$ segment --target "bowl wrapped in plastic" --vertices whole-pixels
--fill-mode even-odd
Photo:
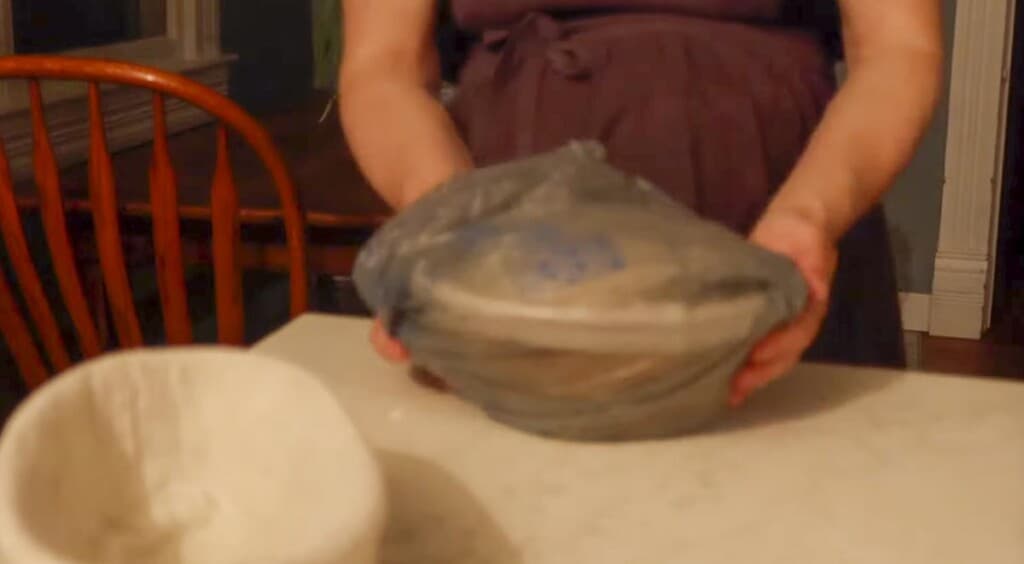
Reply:
[[[695,430],[713,419],[726,404],[731,377],[745,360],[753,344],[779,324],[796,316],[806,304],[807,288],[795,266],[786,259],[754,246],[723,226],[702,219],[643,180],[622,173],[604,161],[602,147],[593,143],[575,143],[554,152],[468,173],[433,191],[385,225],[370,241],[357,259],[355,282],[363,298],[409,350],[414,363],[440,377],[460,395],[483,408],[492,418],[527,431],[566,439],[617,440],[673,436]]]

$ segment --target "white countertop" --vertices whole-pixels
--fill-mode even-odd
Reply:
[[[398,369],[377,360],[367,343],[368,322],[347,318],[307,314],[256,346],[255,351],[292,361],[318,374],[336,395],[380,456],[387,476],[391,512],[383,563],[717,564],[775,563],[1024,564],[1024,383],[807,365],[761,394],[712,432],[671,441],[618,445],[573,444],[532,437],[489,421],[477,410],[455,398],[416,385]]]

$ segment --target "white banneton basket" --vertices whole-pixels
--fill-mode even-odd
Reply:
[[[75,367],[30,397],[14,414],[0,440],[0,561],[22,564],[361,564],[375,561],[384,519],[384,494],[381,474],[370,452],[328,389],[299,367],[255,354],[220,347],[118,353]]]

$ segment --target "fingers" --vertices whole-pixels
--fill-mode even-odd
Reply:
[[[399,363],[406,363],[409,359],[409,355],[407,350],[385,330],[381,322],[379,320],[374,323],[370,336],[371,343],[377,351],[379,355],[390,362]]]
[[[752,394],[773,381],[782,377],[796,366],[799,361],[800,356],[789,356],[776,359],[772,362],[760,364],[748,364],[735,378],[730,392],[729,403],[731,407],[737,407],[743,404]]]
[[[783,329],[771,334],[754,347],[750,356],[750,362],[756,364],[766,364],[771,363],[780,358],[796,355],[800,356],[814,341],[823,320],[823,316],[819,316],[816,312],[808,312],[792,324]]]
[[[810,304],[828,304],[830,297],[830,283],[831,275],[826,272],[817,272],[809,275],[806,271],[803,275],[808,285]]]
[[[381,357],[390,362],[398,364],[405,364],[409,362],[410,355],[403,345],[389,334],[379,319],[373,325],[370,336],[371,343]],[[422,385],[438,391],[445,392],[450,391],[447,383],[441,378],[420,369],[414,369],[411,374],[413,380]]]
[[[752,351],[747,364],[734,379],[730,397],[730,405],[739,406],[754,392],[787,373],[798,364],[803,354],[815,339],[827,312],[827,301],[812,300],[808,308],[799,318],[789,325],[771,334],[760,342]]]
[[[449,387],[445,381],[441,378],[423,370],[413,370],[412,375],[413,379],[419,384],[429,388],[444,392],[449,391]]]
[[[786,327],[771,334],[758,343],[751,352],[750,361],[754,363],[768,363],[779,357],[803,353],[814,341],[828,312],[828,302],[827,295],[822,299],[815,297],[812,290],[811,300],[803,313],[795,320]]]

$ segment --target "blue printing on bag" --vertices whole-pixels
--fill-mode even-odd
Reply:
[[[626,262],[614,241],[605,233],[569,233],[552,224],[538,224],[530,230],[521,234],[521,240],[531,259],[531,269],[534,281],[546,286],[552,283],[559,283],[563,285],[573,285],[623,270],[626,266]]]
[[[454,244],[462,253],[469,252],[496,239],[512,238],[520,256],[525,262],[514,261],[515,265],[509,265],[510,269],[515,268],[507,275],[519,280],[519,284],[525,293],[532,294],[558,287],[570,286],[623,270],[627,266],[625,258],[612,238],[607,233],[589,233],[569,232],[553,222],[537,222],[507,230],[488,222],[482,222],[460,228],[455,235]]]

